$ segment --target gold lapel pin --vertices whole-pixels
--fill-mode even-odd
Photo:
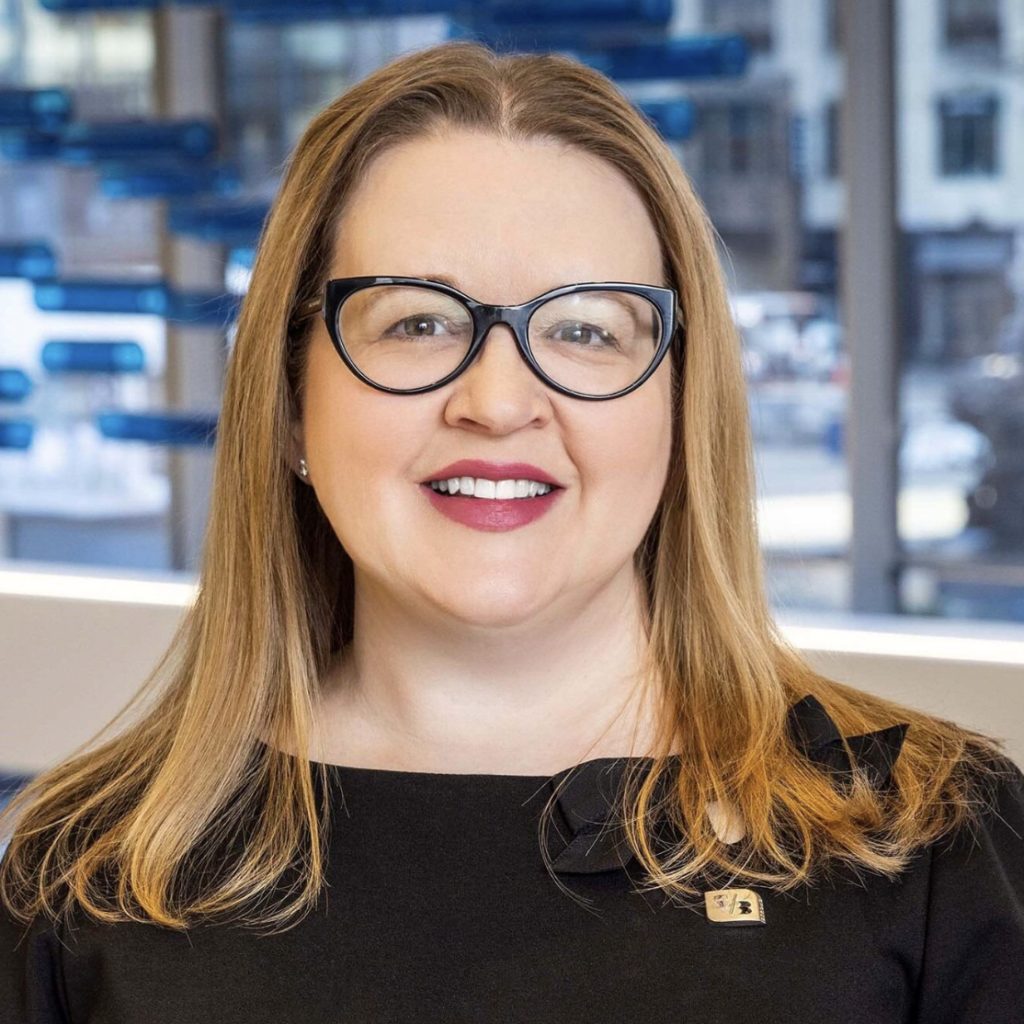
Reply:
[[[765,921],[763,905],[759,894],[749,889],[736,888],[705,892],[705,906],[707,916],[710,922],[731,925],[764,925]]]

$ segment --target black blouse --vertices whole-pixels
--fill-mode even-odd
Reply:
[[[331,832],[327,891],[311,914],[283,934],[260,935],[234,924],[203,924],[183,933],[135,922],[103,926],[82,916],[58,933],[40,918],[28,928],[0,914],[0,1024],[434,1024],[742,1024],[810,1024],[1024,1024],[1024,774],[1011,762],[982,825],[921,850],[895,882],[874,873],[807,886],[784,895],[757,886],[684,905],[633,888],[643,877],[615,829],[599,829],[611,816],[627,758],[597,758],[550,777],[442,774],[330,766]],[[791,708],[790,724],[807,755],[840,771],[848,768],[834,725],[817,701],[807,697]],[[883,784],[902,743],[905,725],[850,739]],[[559,877],[586,905],[562,892],[545,870],[538,843],[538,818],[546,799],[567,773],[571,778],[558,797],[553,865]]]

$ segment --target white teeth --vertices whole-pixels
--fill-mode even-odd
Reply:
[[[486,479],[465,476],[430,482],[431,488],[442,493],[459,494],[486,499],[504,499],[532,497],[548,493],[552,488],[546,483],[522,479],[494,481]]]

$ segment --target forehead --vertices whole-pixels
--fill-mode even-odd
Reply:
[[[641,198],[629,181],[614,166],[576,148],[547,139],[515,141],[480,133],[454,132],[399,144],[379,154],[349,198],[333,239],[331,277],[369,274],[423,276],[444,274],[483,302],[523,301],[549,288],[576,281],[611,280],[663,283],[659,239]]]

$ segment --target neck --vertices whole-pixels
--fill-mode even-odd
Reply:
[[[575,608],[563,607],[543,620],[485,629],[423,620],[379,590],[356,581],[355,639],[340,652],[324,683],[316,718],[323,746],[310,752],[311,759],[356,766],[428,772],[547,775],[591,757],[648,755],[653,731],[650,689],[639,672],[645,637],[639,585],[631,567]]]

